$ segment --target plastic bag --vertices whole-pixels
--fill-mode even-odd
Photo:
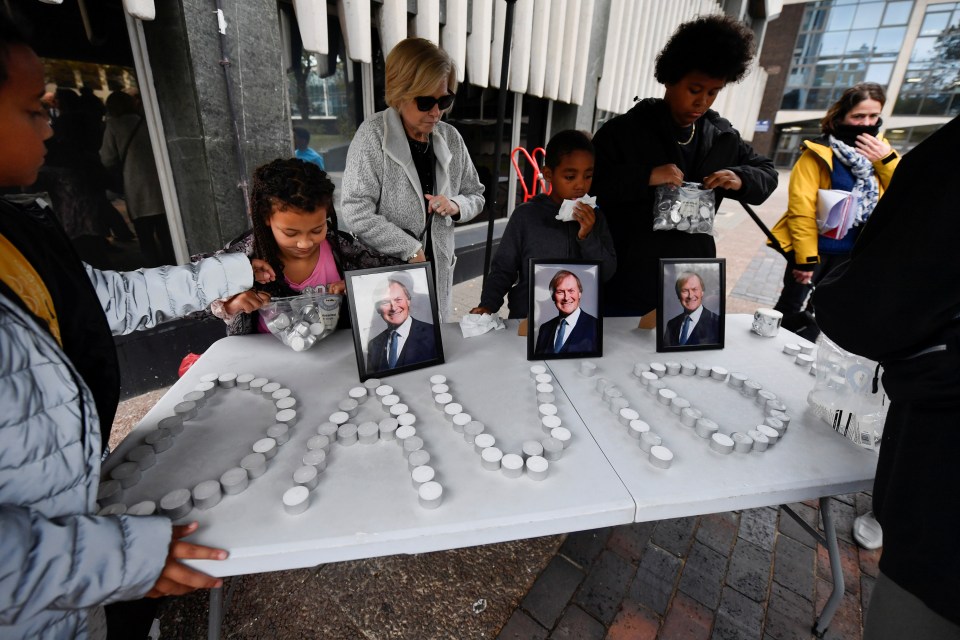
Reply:
[[[259,312],[271,334],[295,351],[305,351],[334,332],[337,326],[343,296],[338,294],[327,294],[323,286],[305,288],[301,295],[282,298],[275,298],[261,308]]]
[[[822,333],[817,342],[816,383],[808,395],[808,403],[816,414],[839,433],[861,446],[875,450],[879,447],[887,410],[887,400],[879,381],[879,375],[876,362],[844,350]],[[877,378],[878,390],[874,394],[873,385]]]
[[[715,212],[715,197],[713,189],[701,189],[699,183],[684,182],[679,188],[669,185],[661,185],[656,188],[656,195],[653,227],[654,231],[674,230],[713,235]]]

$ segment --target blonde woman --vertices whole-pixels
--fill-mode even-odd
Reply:
[[[453,224],[469,221],[480,213],[484,206],[483,188],[463,140],[454,127],[441,121],[441,116],[452,108],[457,84],[455,66],[450,57],[429,40],[410,38],[399,42],[386,57],[385,99],[389,107],[361,123],[348,151],[342,189],[341,218],[364,244],[380,252],[411,263],[428,260],[433,263],[440,314],[444,320],[452,314],[451,292],[455,262]]]

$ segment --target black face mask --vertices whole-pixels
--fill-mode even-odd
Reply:
[[[864,133],[876,137],[882,125],[882,120],[878,119],[877,123],[873,126],[863,125],[855,125],[839,124],[835,125],[832,136],[850,146],[855,146],[857,136]]]

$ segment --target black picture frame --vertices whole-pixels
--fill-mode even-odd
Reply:
[[[383,377],[444,363],[444,358],[439,321],[438,305],[431,263],[426,262],[349,271],[344,274],[360,381],[375,377]],[[390,288],[393,293],[402,293],[404,287],[409,295],[404,312],[387,310],[383,313],[402,313],[404,317],[400,325],[409,317],[410,321],[405,338],[398,337],[397,363],[393,367],[389,366],[389,358],[391,335],[386,316],[380,312],[378,300],[390,300],[383,297]],[[393,284],[400,284],[399,291]]]
[[[602,356],[603,335],[601,309],[601,266],[600,261],[543,259],[531,259],[528,264],[530,288],[527,339],[527,360],[598,357]],[[558,353],[554,351],[561,313],[551,293],[551,280],[562,273],[572,274],[579,283],[580,287],[577,309],[580,313],[571,333],[563,337],[563,345]]]
[[[661,352],[708,350],[723,349],[725,334],[725,259],[660,259],[657,319],[656,351]],[[684,277],[689,280],[693,277],[684,274],[692,274],[700,279],[703,288],[698,299],[695,292],[687,298],[687,303],[681,302],[681,295],[678,291],[679,278]],[[695,300],[697,304],[694,313],[701,309],[684,345],[680,343],[684,319]]]

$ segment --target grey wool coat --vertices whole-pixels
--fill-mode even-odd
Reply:
[[[101,604],[141,597],[152,587],[164,566],[171,535],[171,521],[165,517],[96,516],[101,447],[99,420],[91,391],[49,332],[12,300],[0,294],[0,449],[0,638],[86,639],[103,619]],[[165,320],[205,308],[214,299],[250,288],[253,280],[248,258],[241,254],[217,256],[195,264],[122,273],[96,270],[84,265],[114,335],[154,326]]]
[[[341,218],[360,241],[378,252],[406,260],[420,248],[420,241],[406,233],[405,229],[420,237],[424,230],[427,216],[423,192],[398,110],[389,108],[376,114],[361,124],[348,150],[342,186]],[[459,223],[467,222],[477,216],[484,207],[483,187],[461,136],[453,126],[440,121],[431,136],[436,162],[436,193],[456,202],[460,209]],[[442,321],[448,319],[453,311],[451,292],[456,261],[454,250],[454,221],[448,217],[433,216],[431,232],[439,309]]]

